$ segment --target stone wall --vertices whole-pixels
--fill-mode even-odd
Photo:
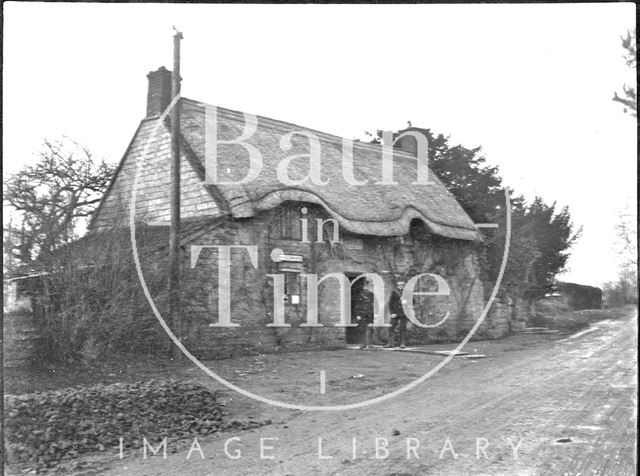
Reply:
[[[31,365],[36,357],[39,336],[34,324],[34,317],[30,298],[22,292],[21,279],[3,283],[3,367],[18,367]]]
[[[270,352],[275,350],[343,347],[346,342],[346,329],[334,326],[340,318],[339,283],[333,277],[320,285],[318,296],[319,323],[324,327],[300,327],[307,319],[307,296],[303,278],[299,304],[285,303],[285,321],[292,327],[282,328],[266,327],[273,319],[273,279],[267,275],[294,269],[321,277],[329,273],[346,273],[352,276],[369,271],[383,277],[387,301],[393,287],[394,275],[403,275],[409,271],[440,274],[450,286],[449,296],[424,296],[415,298],[416,315],[421,322],[434,325],[446,318],[440,325],[427,329],[411,326],[408,342],[417,344],[461,339],[468,333],[480,316],[484,307],[484,286],[479,277],[474,246],[466,242],[442,239],[430,234],[421,226],[414,227],[411,234],[404,237],[373,237],[353,235],[340,230],[340,243],[316,242],[315,217],[327,218],[322,209],[308,204],[309,244],[297,239],[281,239],[278,235],[276,216],[277,210],[265,212],[254,218],[246,220],[228,220],[219,227],[185,246],[181,279],[183,290],[183,326],[181,334],[188,349],[201,358],[215,358],[254,352]],[[231,321],[240,327],[229,328],[210,326],[218,321],[218,254],[214,249],[203,249],[194,268],[190,267],[192,245],[226,245],[258,245],[258,267],[253,266],[246,249],[233,251],[231,257]],[[509,331],[508,312],[490,312],[478,330],[478,335],[490,338],[500,337]],[[301,256],[302,262],[272,262],[270,255],[275,247],[289,255]],[[425,281],[423,291],[433,291],[434,282]],[[386,331],[378,331],[381,342],[386,338]]]
[[[186,247],[181,274],[183,293],[183,313],[186,317],[183,332],[186,347],[200,357],[215,358],[254,352],[271,352],[284,349],[319,348],[329,348],[344,345],[344,329],[332,327],[318,329],[298,326],[306,321],[307,308],[304,293],[299,304],[285,304],[285,322],[292,325],[287,328],[266,327],[273,319],[273,280],[266,275],[280,272],[280,265],[270,260],[271,249],[278,247],[290,254],[302,254],[305,258],[305,266],[309,265],[312,245],[290,240],[280,240],[269,236],[272,232],[273,213],[265,213],[255,219],[247,220],[228,220],[225,225],[199,238]],[[246,249],[232,250],[230,279],[231,297],[231,322],[239,326],[230,328],[210,326],[218,321],[218,251],[207,248],[203,249],[194,268],[190,267],[192,245],[226,245],[258,245],[258,267],[254,267]]]
[[[328,219],[323,209],[314,205],[306,205],[309,228],[308,240],[281,238],[277,218],[279,209],[266,211],[251,219],[223,219],[206,233],[183,245],[181,253],[181,306],[179,330],[172,328],[189,350],[200,358],[224,358],[236,355],[291,350],[345,347],[348,329],[334,326],[340,321],[340,291],[338,279],[328,278],[319,286],[318,303],[319,327],[300,326],[307,322],[307,306],[306,279],[300,278],[299,303],[285,302],[285,321],[290,327],[267,327],[273,322],[274,280],[271,276],[290,271],[318,275],[319,279],[333,273],[354,277],[362,273],[377,273],[385,283],[385,304],[390,296],[397,276],[407,279],[409,273],[433,273],[443,277],[449,287],[449,294],[440,296],[415,296],[414,303],[417,318],[432,327],[426,329],[413,325],[408,330],[409,345],[448,341],[460,341],[474,327],[484,308],[484,283],[480,280],[475,245],[468,242],[444,239],[430,234],[422,224],[415,224],[408,235],[401,237],[380,237],[356,235],[340,229],[338,243],[332,243],[327,239],[332,235],[329,225],[322,242],[316,242],[316,219]],[[203,248],[195,265],[191,266],[193,246],[234,245],[257,246],[257,260],[255,267],[246,249],[232,250],[230,272],[231,322],[238,327],[220,327],[213,325],[218,322],[219,281],[218,252],[211,248]],[[165,286],[156,284],[166,282],[167,257],[165,248],[154,254],[147,251],[141,253],[143,272],[156,293],[156,304],[167,321]],[[514,308],[496,301],[476,333],[476,337],[497,338],[506,334],[513,323]],[[5,321],[5,334],[13,343],[31,339],[32,318],[30,313],[23,313],[14,320],[9,316]],[[300,260],[274,262],[270,256],[275,247]],[[152,315],[140,294],[136,313],[150,313],[130,317],[141,320]],[[424,278],[418,291],[436,291],[436,282]],[[23,353],[32,352],[32,347],[7,342],[6,349],[20,348]],[[386,342],[387,329],[375,331],[378,343]],[[134,309],[123,302],[123,309]]]

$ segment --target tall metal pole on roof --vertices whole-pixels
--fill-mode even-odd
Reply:
[[[170,113],[171,145],[171,163],[170,168],[171,174],[170,209],[169,277],[168,290],[170,323],[179,340],[181,336],[179,306],[180,242],[180,123],[180,100],[178,100]],[[180,41],[183,37],[181,32],[174,28],[175,32],[173,39],[174,52],[173,61],[172,84],[172,99],[180,94]],[[174,346],[174,356],[179,356],[180,350]]]

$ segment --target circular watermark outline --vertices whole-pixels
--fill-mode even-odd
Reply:
[[[189,360],[206,374],[226,387],[254,400],[281,408],[308,411],[340,411],[356,409],[383,402],[408,391],[423,383],[452,360],[457,353],[466,345],[484,320],[496,297],[505,271],[510,246],[511,232],[511,209],[509,197],[509,190],[505,188],[506,212],[506,231],[504,252],[498,276],[489,299],[477,321],[453,352],[449,355],[435,367],[420,377],[402,387],[391,392],[374,398],[349,404],[337,405],[309,405],[290,403],[265,397],[241,388],[214,372],[206,366],[185,347],[171,330],[159,311],[148,289],[142,270],[136,243],[135,209],[136,205],[137,188],[142,167],[146,158],[151,140],[156,137],[156,133],[168,114],[180,99],[181,95],[176,95],[158,119],[137,160],[137,165],[131,195],[129,215],[129,227],[134,261],[138,277],[145,296],[151,307],[155,316],[164,330],[173,342]]]

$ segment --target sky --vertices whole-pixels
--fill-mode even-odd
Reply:
[[[561,4],[407,5],[283,5],[85,4],[6,2],[4,8],[3,168],[5,175],[33,162],[43,140],[68,136],[111,162],[119,161],[140,120],[145,117],[147,73],[163,65],[171,70],[173,25],[183,32],[181,72],[183,96],[224,107],[270,117],[348,138],[363,138],[365,131],[400,129],[411,123],[450,136],[450,142],[470,148],[480,146],[489,164],[498,166],[505,184],[531,200],[535,195],[569,208],[576,227],[583,226],[582,237],[575,246],[562,280],[595,285],[616,279],[618,268],[614,227],[621,212],[636,214],[637,176],[636,121],[611,99],[624,83],[635,83],[635,73],[624,64],[620,36],[636,26],[634,3]]]

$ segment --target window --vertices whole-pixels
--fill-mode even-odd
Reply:
[[[301,233],[300,210],[298,206],[292,205],[284,205],[279,208],[278,223],[280,238],[289,239],[301,240]]]
[[[296,272],[286,271],[284,274],[284,292],[288,299],[291,304],[300,304],[301,286],[301,277],[300,273]]]

